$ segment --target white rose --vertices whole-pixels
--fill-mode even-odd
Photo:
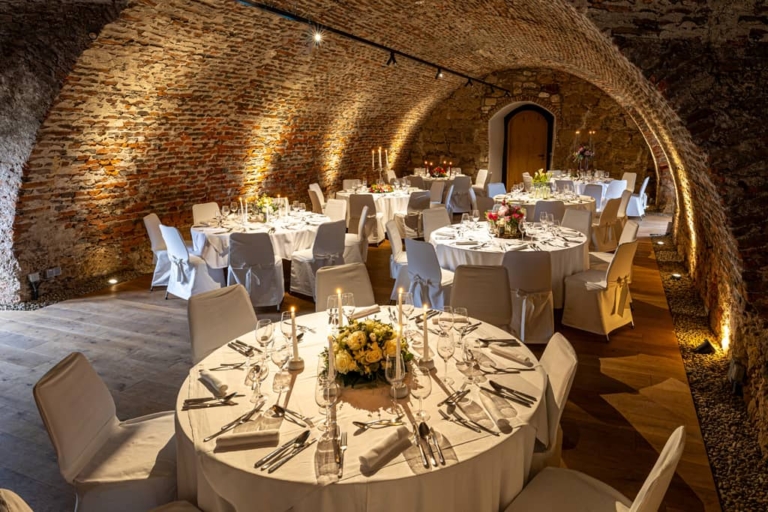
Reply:
[[[349,348],[353,350],[358,350],[363,347],[366,343],[366,336],[364,332],[360,331],[355,331],[347,338],[346,342]]]
[[[345,374],[349,372],[357,369],[357,365],[347,351],[341,351],[335,355],[335,366],[336,370],[340,372]]]

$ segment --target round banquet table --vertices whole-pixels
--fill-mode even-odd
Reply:
[[[374,202],[377,212],[382,214],[381,225],[382,225],[381,232],[384,232],[384,227],[389,220],[394,220],[396,213],[406,213],[410,192],[402,192],[398,191],[389,193],[372,193]],[[345,200],[349,205],[349,198],[354,192],[341,191],[336,193],[336,198]],[[350,213],[350,209],[348,205],[347,210],[347,223],[349,223]]]
[[[272,228],[276,229],[270,236],[276,256],[290,260],[294,251],[312,248],[319,224],[331,221],[327,216],[311,213],[305,213],[274,220],[267,223],[246,223],[245,228],[241,222],[225,221],[221,227],[193,226],[191,232],[194,251],[202,257],[210,268],[226,268],[229,264],[229,239],[231,234],[237,232],[253,233],[268,232]]]
[[[550,199],[538,199],[527,193],[515,194],[498,195],[493,198],[497,202],[504,200],[509,204],[522,206],[526,211],[526,220],[532,222],[536,222],[540,219],[533,219],[536,204],[540,201],[562,200],[566,209],[578,209],[590,211],[594,220],[596,213],[596,206],[595,199],[589,196],[579,196],[575,199],[559,199],[556,195]]]
[[[441,267],[453,271],[460,265],[501,265],[505,253],[514,250],[532,251],[537,250],[548,251],[551,256],[553,301],[555,308],[562,308],[564,304],[564,279],[568,276],[588,269],[588,238],[578,231],[567,228],[560,228],[560,236],[548,237],[544,235],[537,235],[538,240],[534,243],[524,242],[520,240],[500,240],[491,237],[488,232],[487,222],[478,222],[478,229],[469,229],[461,236],[458,225],[447,226],[434,231],[429,240],[435,247],[438,260]]]
[[[445,200],[450,187],[453,183],[456,176],[452,177],[440,178],[435,178],[428,176],[424,177],[424,181],[426,190],[430,190],[433,183],[443,181],[445,184],[443,192],[443,198],[442,200],[445,204]]]
[[[587,184],[596,184],[601,186],[603,190],[603,196],[607,190],[609,183],[614,179],[609,178],[594,180],[585,181],[585,180],[563,177],[559,178],[554,178],[550,180],[552,190],[556,190],[556,179],[567,180],[572,180],[574,187],[574,191],[578,194],[584,194],[584,189]]]
[[[328,442],[313,444],[272,474],[254,468],[254,463],[304,430],[293,423],[257,415],[251,423],[279,429],[279,442],[264,447],[219,451],[214,440],[206,443],[201,440],[251,408],[250,393],[244,385],[244,371],[235,370],[216,372],[218,378],[230,385],[227,391],[245,394],[235,406],[181,411],[185,398],[211,396],[199,377],[201,369],[241,361],[245,358],[225,345],[192,368],[178,395],[176,407],[179,498],[195,503],[205,512],[252,511],[409,511],[438,510],[442,512],[503,510],[521,490],[527,477],[535,440],[549,443],[545,397],[547,375],[532,353],[522,344],[510,350],[531,360],[533,370],[516,373],[481,374],[478,383],[489,389],[488,378],[537,398],[530,408],[487,394],[481,402],[479,388],[472,385],[468,401],[460,407],[462,414],[501,433],[498,437],[484,431],[478,433],[441,418],[437,405],[453,390],[443,382],[444,368],[442,360],[435,361],[438,371],[432,370],[432,392],[423,402],[446,459],[446,465],[425,469],[411,435],[406,448],[375,472],[362,474],[359,456],[395,432],[395,428],[359,430],[351,422],[393,417],[385,410],[391,403],[388,384],[343,389],[340,401],[333,407],[340,430],[349,434],[342,479],[336,477],[337,468]],[[292,375],[292,390],[281,395],[280,404],[313,419],[316,424],[323,419],[313,398],[320,352],[328,345],[325,338],[327,314],[322,312],[298,317],[297,324],[314,328],[318,334],[307,332],[299,348],[306,369]],[[402,418],[409,430],[419,401],[411,396],[398,400],[407,417]],[[508,333],[484,323],[468,339],[491,337],[510,338]],[[265,409],[278,400],[272,389],[272,379],[277,367],[270,363],[270,372],[261,389],[268,394]],[[490,357],[502,367],[521,366],[484,348],[477,348],[479,358]],[[502,413],[498,423],[492,421],[485,409],[489,395]],[[458,383],[464,377],[450,359],[447,373]],[[429,344],[434,352],[438,336],[430,335]],[[309,440],[323,435],[313,426]],[[239,338],[253,344],[253,332]],[[388,318],[385,310],[377,318]]]

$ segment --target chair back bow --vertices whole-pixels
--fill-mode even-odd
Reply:
[[[415,295],[417,286],[419,289],[419,293],[422,300],[422,304],[426,304],[430,302],[430,298],[429,294],[430,288],[434,286],[434,284],[430,279],[426,279],[422,277],[418,274],[414,274],[410,276],[410,284],[409,291],[414,297]]]
[[[614,302],[612,314],[623,315],[625,310],[629,292],[629,276],[626,276],[617,278],[616,283],[616,287],[614,297]]]
[[[541,299],[545,300],[549,298],[550,292],[528,292],[524,290],[518,289],[513,291],[517,298],[522,300],[520,323],[520,329],[519,336],[522,341],[526,341],[525,329],[527,318],[535,312],[537,305]]]
[[[251,265],[244,263],[237,267],[232,268],[236,270],[246,270],[245,279],[245,283],[241,283],[237,273],[233,273],[235,279],[239,284],[243,284],[250,293],[253,284],[257,287],[261,286],[264,272],[270,269],[268,265],[258,264]]]
[[[337,253],[318,253],[313,255],[313,257],[318,268],[325,266],[332,266],[339,265],[344,263],[343,254]]]
[[[185,284],[188,282],[188,278],[186,268],[188,265],[188,261],[174,256],[168,256],[174,266],[176,281],[181,284]]]

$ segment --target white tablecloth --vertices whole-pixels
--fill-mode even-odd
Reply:
[[[378,193],[372,194],[377,211],[382,214],[382,232],[384,232],[384,227],[389,220],[394,220],[396,213],[406,213],[410,192],[393,192],[382,194]],[[349,199],[352,193],[342,191],[336,193],[336,198],[345,200],[349,204]],[[350,209],[348,204],[347,211],[347,222],[349,225]]]
[[[211,395],[198,379],[200,368],[212,368],[222,362],[241,362],[244,358],[225,346],[213,353],[191,370],[178,395],[177,408],[177,436],[179,464],[179,498],[195,502],[205,511],[357,511],[502,511],[520,491],[526,479],[535,438],[548,442],[545,396],[546,374],[525,345],[515,349],[520,355],[530,357],[535,364],[535,371],[491,375],[494,380],[537,397],[536,405],[529,408],[510,403],[509,424],[498,437],[483,432],[479,434],[440,418],[436,405],[450,390],[443,382],[443,361],[436,361],[438,373],[433,372],[433,391],[423,404],[432,417],[427,421],[443,439],[441,443],[447,462],[446,466],[428,469],[422,466],[418,449],[412,445],[373,474],[362,475],[358,456],[394,432],[393,427],[362,432],[350,423],[391,416],[384,410],[390,403],[387,385],[355,389],[345,388],[335,411],[340,429],[349,433],[343,479],[329,485],[318,484],[318,463],[327,452],[319,451],[317,442],[272,474],[253,468],[254,462],[273,450],[274,446],[228,451],[215,451],[215,441],[205,443],[201,440],[250,408],[248,398],[237,398],[238,406],[182,412],[181,406],[185,398]],[[302,414],[321,420],[314,397],[318,355],[325,346],[326,313],[318,313],[299,317],[297,323],[316,328],[318,334],[306,333],[299,352],[305,361],[305,371],[294,376],[293,390],[282,396],[281,404]],[[480,404],[479,390],[475,387],[470,394],[471,402],[463,407],[469,415],[490,428],[493,424]],[[243,384],[244,372],[235,370],[216,373],[235,391],[248,394]],[[279,425],[281,446],[304,429],[283,420]],[[508,338],[509,334],[494,327],[484,325],[470,336],[477,337],[494,336]],[[406,424],[410,429],[410,419],[418,406],[418,399],[410,398],[399,400],[407,415]],[[269,393],[268,404],[274,404],[278,395],[270,390],[275,368],[270,362],[270,374],[261,388]],[[459,383],[464,378],[451,358],[448,373]],[[491,355],[502,366],[520,366],[511,360]],[[437,336],[430,335],[430,346],[436,351]],[[319,437],[322,433],[312,427],[311,438]],[[252,343],[250,334],[239,338]],[[386,311],[379,318],[388,318]]]
[[[478,230],[470,230],[464,237],[457,237],[456,225],[439,229],[432,233],[430,241],[435,247],[440,267],[453,271],[460,265],[501,265],[505,252],[519,248],[524,243],[518,240],[496,240],[491,242],[486,222],[480,222]],[[563,235],[571,241],[567,241],[559,238],[537,242],[538,248],[549,252],[551,256],[554,308],[562,308],[564,303],[564,279],[568,276],[588,269],[588,253],[586,249],[588,242],[586,236],[577,231],[566,228],[561,228]],[[530,251],[536,249],[527,242],[522,250]],[[478,245],[463,245],[464,241],[477,241]],[[477,246],[487,242],[487,247]]]
[[[531,194],[516,194],[498,195],[494,197],[495,202],[499,202],[505,199],[507,203],[522,206],[526,211],[526,220],[537,223],[540,219],[534,219],[534,211],[537,202],[541,201],[558,200],[562,200],[566,209],[579,209],[591,211],[594,221],[596,214],[596,204],[594,198],[587,196],[581,196],[575,200],[558,199],[554,197],[551,199],[536,199]]]
[[[202,256],[210,268],[226,268],[229,264],[229,238],[232,232],[268,232],[273,226],[276,230],[270,236],[276,256],[290,260],[294,251],[312,248],[319,224],[331,221],[325,215],[307,214],[302,217],[289,217],[265,223],[248,223],[245,228],[239,223],[225,223],[223,227],[205,227],[193,226],[191,230],[194,251]]]
[[[604,195],[606,191],[610,182],[613,181],[610,177],[606,179],[597,180],[589,181],[585,181],[576,179],[572,179],[574,186],[574,191],[578,194],[584,194],[584,189],[587,184],[597,184],[602,186]],[[553,190],[557,189],[556,188],[555,177],[550,182]],[[558,178],[561,179],[567,180],[572,178]]]

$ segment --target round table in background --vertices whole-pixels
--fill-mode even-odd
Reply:
[[[553,201],[558,200],[563,201],[566,210],[571,209],[587,210],[591,212],[594,221],[596,217],[596,203],[593,197],[585,196],[580,196],[576,199],[559,199],[555,197],[547,199],[539,199],[535,198],[529,194],[507,194],[505,195],[498,195],[493,198],[497,202],[504,200],[509,204],[521,206],[526,209],[526,220],[532,222],[536,222],[540,219],[533,219],[536,204],[540,201]]]

